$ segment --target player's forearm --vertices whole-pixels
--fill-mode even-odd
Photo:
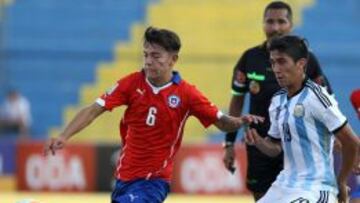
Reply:
[[[338,182],[346,182],[353,168],[357,162],[359,154],[359,150],[360,144],[359,138],[354,134],[351,127],[347,124],[347,125],[343,127],[340,131],[336,133],[337,138],[338,138],[342,145],[341,151],[342,153],[342,165],[340,171],[338,175]]]
[[[263,153],[271,157],[275,157],[279,155],[280,154],[282,150],[281,145],[279,140],[279,142],[275,141],[273,141],[269,138],[267,137],[263,139],[261,140],[263,141],[257,142],[255,146]]]
[[[342,147],[341,151],[342,153],[342,163],[340,171],[338,175],[338,182],[347,182],[347,180],[350,175],[352,170],[358,159],[359,153],[359,146],[358,142],[354,142],[352,143],[348,143]]]
[[[67,140],[85,128],[92,123],[93,120],[97,117],[103,112],[102,107],[96,106],[97,104],[93,104],[93,105],[86,107],[78,112],[76,115],[66,127],[64,131],[59,135],[63,137]]]
[[[233,132],[237,130],[241,127],[242,127],[243,123],[241,120],[241,119],[226,115],[223,115],[215,124],[216,127],[225,132]]]

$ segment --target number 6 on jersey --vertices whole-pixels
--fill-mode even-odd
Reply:
[[[146,119],[146,124],[149,126],[153,126],[155,125],[156,117],[157,109],[154,107],[150,107],[148,113],[148,115]]]

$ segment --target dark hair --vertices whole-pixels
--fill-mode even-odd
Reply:
[[[295,62],[302,58],[308,59],[309,52],[307,46],[307,41],[304,39],[297,36],[293,36],[287,35],[288,36],[276,37],[274,38],[270,41],[268,49],[271,51],[276,50],[280,52],[285,53],[291,57]]]
[[[178,53],[181,47],[181,42],[179,37],[175,32],[165,29],[161,29],[149,26],[146,30],[144,36],[144,43],[147,42],[151,44],[156,44],[162,47],[167,51],[170,52],[174,52]]]
[[[289,4],[286,3],[281,1],[274,1],[267,5],[264,11],[263,17],[265,17],[266,14],[268,10],[277,9],[283,9],[287,10],[287,12],[288,16],[287,16],[290,21],[292,22],[292,10]]]

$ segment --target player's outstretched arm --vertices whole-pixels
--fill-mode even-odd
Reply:
[[[252,145],[255,146],[262,152],[267,155],[271,157],[275,157],[279,155],[281,152],[282,151],[281,142],[280,140],[278,141],[273,140],[269,137],[264,138],[260,136],[256,130],[254,129],[249,129],[247,130],[246,131],[245,137],[245,141],[248,145]]]
[[[64,131],[57,137],[56,138],[52,138],[46,143],[44,151],[45,155],[46,155],[50,152],[54,155],[56,151],[62,149],[65,145],[66,141],[72,137],[74,135],[89,125],[90,125],[93,120],[94,120],[105,111],[105,109],[96,103],[84,108],[77,113],[77,114],[72,120],[66,127]]]
[[[339,196],[338,194],[339,202],[339,203],[343,203],[347,202],[348,198],[347,180],[353,168],[357,164],[359,148],[360,146],[360,142],[359,138],[355,135],[350,126],[350,125],[346,124],[346,125],[336,132],[335,134],[339,141],[341,142],[342,146],[341,150],[342,154],[342,162],[341,169],[339,173],[337,178],[339,190]]]
[[[231,132],[235,131],[243,126],[248,124],[253,123],[257,124],[264,121],[264,118],[259,116],[252,115],[248,114],[250,115],[247,115],[239,117],[234,117],[226,115],[221,116],[221,118],[213,124],[216,126],[216,127],[223,131],[227,132]]]

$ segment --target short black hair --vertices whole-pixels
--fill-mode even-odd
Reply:
[[[287,10],[287,12],[288,16],[287,16],[291,23],[292,21],[292,17],[293,15],[292,10],[289,4],[286,3],[281,1],[274,1],[267,5],[264,11],[263,17],[265,18],[266,14],[268,10],[277,9],[283,9]]]
[[[144,43],[147,42],[151,44],[156,44],[164,48],[166,51],[178,53],[181,47],[181,42],[179,36],[174,32],[170,30],[157,28],[155,27],[150,26],[145,30],[144,37]]]
[[[304,39],[298,36],[290,35],[286,35],[288,36],[277,37],[273,38],[270,42],[268,48],[269,51],[273,51],[276,50],[280,52],[285,53],[291,57],[295,62],[302,58],[308,59],[309,53],[309,52],[306,39]]]

